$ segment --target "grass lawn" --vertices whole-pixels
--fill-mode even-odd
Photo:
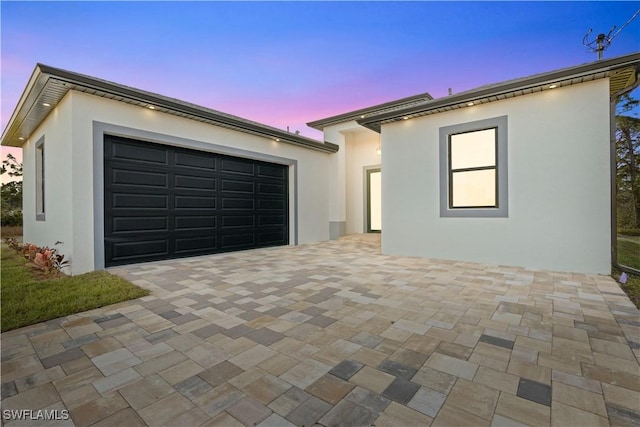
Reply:
[[[122,278],[112,275],[105,271],[99,271],[71,277],[62,274],[52,277],[44,277],[16,252],[2,242],[0,251],[1,267],[1,281],[0,290],[1,304],[0,323],[2,332],[44,321],[148,295],[148,291],[142,289]]]
[[[618,263],[620,264],[640,270],[640,236],[626,236],[618,235]]]
[[[640,236],[636,236],[618,235],[618,264],[640,270]],[[627,273],[628,278],[626,284],[620,284],[621,288],[625,291],[636,307],[640,308],[640,276]],[[617,281],[622,272],[614,268],[613,276]]]

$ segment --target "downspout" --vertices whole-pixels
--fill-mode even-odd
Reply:
[[[640,275],[640,270],[627,266],[619,264],[617,257],[617,250],[618,246],[617,241],[617,163],[616,140],[616,127],[615,114],[617,104],[621,96],[635,89],[638,85],[638,76],[635,84],[622,90],[615,94],[612,94],[610,98],[610,168],[611,202],[611,248],[612,266],[622,271],[636,275]]]

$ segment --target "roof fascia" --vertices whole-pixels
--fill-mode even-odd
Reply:
[[[360,109],[309,122],[305,123],[309,126],[318,130],[323,130],[323,127],[357,119],[364,115],[376,114],[377,111],[392,108],[397,105],[401,105],[405,103],[414,102],[424,99],[431,100],[434,98],[427,92],[421,94],[379,104],[373,106]]]
[[[380,133],[382,121],[398,119],[403,117],[453,105],[465,103],[484,98],[503,95],[521,90],[525,90],[534,87],[553,83],[557,81],[582,77],[612,70],[635,64],[637,67],[640,62],[640,52],[607,60],[603,60],[523,78],[474,89],[454,95],[436,99],[422,105],[410,107],[357,120],[358,124]]]
[[[327,142],[322,143],[313,139],[293,134],[286,131],[264,125],[193,104],[115,83],[41,64],[37,64],[36,68],[13,114],[2,135],[2,143],[4,144],[7,133],[24,108],[31,108],[28,101],[34,103],[50,78],[89,89],[151,105],[171,111],[181,112],[198,118],[219,123],[243,131],[281,142],[304,147],[327,153],[336,153],[340,146]],[[36,92],[35,88],[40,88]]]

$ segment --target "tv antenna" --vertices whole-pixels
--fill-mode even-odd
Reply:
[[[597,59],[601,60],[604,51],[610,46],[612,41],[620,34],[622,30],[636,18],[640,13],[640,9],[638,9],[628,21],[614,33],[617,27],[613,25],[607,34],[601,33],[597,35],[595,39],[588,41],[588,39],[593,30],[591,29],[586,33],[583,39],[583,45],[587,47],[592,52],[597,53]]]

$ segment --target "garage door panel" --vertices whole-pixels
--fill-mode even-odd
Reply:
[[[130,263],[287,244],[289,236],[287,166],[163,145],[105,136],[105,230],[105,262],[107,266]]]
[[[258,183],[258,195],[281,195],[285,192],[285,187],[283,184],[265,183]]]
[[[178,175],[174,175],[174,188],[184,190],[195,190],[216,191],[216,179],[213,177],[202,177],[198,176]]]
[[[285,235],[284,231],[280,229],[275,229],[271,231],[266,231],[258,233],[258,237],[257,246],[266,246],[281,245],[286,244],[287,237]]]
[[[127,261],[151,257],[158,257],[167,256],[169,253],[169,246],[168,241],[164,239],[152,240],[141,240],[143,239],[132,242],[131,241],[125,242],[112,242],[112,261]]]
[[[113,201],[112,208],[116,209],[121,208],[125,208],[146,209],[150,208],[161,209],[168,209],[168,196],[159,194],[141,194],[121,193],[113,194]]]
[[[119,217],[113,218],[113,226],[112,231],[114,234],[136,232],[161,231],[169,231],[169,224],[168,217],[164,216],[155,217],[143,216],[138,217]]]
[[[164,147],[142,142],[128,142],[126,139],[118,138],[119,143],[111,145],[111,152],[109,157],[113,160],[135,163],[168,165],[169,156],[167,151]]]
[[[253,181],[241,181],[237,180],[221,179],[221,190],[225,192],[244,193],[250,193],[250,194],[254,193],[255,185]]]
[[[287,169],[282,167],[279,165],[275,166],[260,164],[257,169],[257,174],[259,177],[274,178],[278,178],[282,179],[286,178]]]
[[[177,231],[186,230],[212,230],[216,229],[217,217],[213,215],[203,216],[179,216],[181,215],[175,217],[175,225],[174,229]]]
[[[251,231],[244,233],[223,234],[221,237],[221,247],[223,250],[228,250],[236,248],[248,248],[255,247],[256,243],[255,234]]]
[[[286,215],[258,215],[258,226],[284,226],[286,222]]]
[[[241,227],[255,227],[255,219],[253,215],[222,215],[221,218],[222,219],[220,228],[224,230],[224,229]]]
[[[203,251],[212,251],[216,249],[217,245],[217,238],[214,234],[213,236],[181,238],[176,238],[175,254],[201,253]]]
[[[286,207],[287,203],[286,200],[280,199],[271,199],[259,198],[257,201],[257,207],[259,211],[283,211]]]
[[[123,169],[118,169],[114,168],[112,178],[110,181],[113,185],[127,186],[168,188],[168,173],[136,171]]]
[[[222,210],[226,212],[226,211],[233,210],[241,211],[254,210],[255,204],[253,198],[240,198],[222,197]]]
[[[250,175],[254,175],[254,164],[250,161],[238,160],[227,158],[222,158],[221,161],[221,171],[231,174]]]
[[[176,195],[174,198],[174,205],[176,210],[183,209],[216,209],[216,199],[210,196],[198,196]]]
[[[179,167],[198,169],[203,169],[207,171],[216,171],[216,158],[213,154],[198,152],[199,153],[194,153],[183,151],[179,151],[175,153],[174,164]]]

